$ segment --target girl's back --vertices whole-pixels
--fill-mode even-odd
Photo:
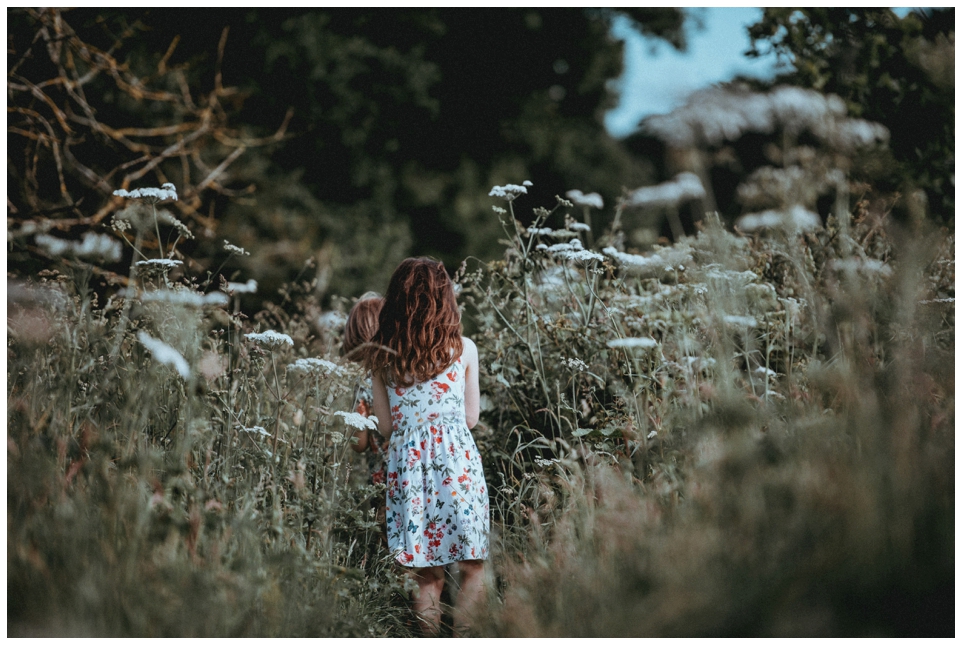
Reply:
[[[464,399],[465,385],[463,365],[460,356],[454,363],[435,377],[407,388],[390,385],[388,391],[391,408],[393,432],[403,434],[419,426],[445,424],[466,425]]]

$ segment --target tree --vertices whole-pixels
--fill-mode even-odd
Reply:
[[[925,191],[931,216],[944,222],[954,221],[954,8],[914,10],[901,19],[889,9],[839,8],[766,8],[762,20],[748,29],[753,42],[750,57],[772,52],[792,67],[773,82],[799,85],[840,96],[846,101],[850,115],[883,124],[890,130],[890,149],[897,166],[882,178],[890,189],[906,192],[917,188]]]

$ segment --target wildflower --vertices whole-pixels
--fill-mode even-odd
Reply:
[[[249,428],[247,427],[242,427],[240,428],[242,431],[254,434],[271,437],[271,433],[264,428],[260,426],[253,426]]]
[[[489,196],[505,199],[507,201],[512,201],[520,195],[523,194],[527,194],[527,188],[522,185],[507,184],[504,186],[494,186],[489,193]]]
[[[566,192],[566,196],[576,205],[601,209],[603,208],[603,198],[597,193],[593,192],[588,194],[584,194],[579,190],[570,190]]]
[[[527,232],[531,235],[542,235],[547,236],[551,235],[554,231],[550,228],[546,228],[528,227]]]
[[[70,254],[83,258],[101,258],[107,261],[114,262],[121,260],[122,248],[120,242],[108,236],[89,232],[84,234],[82,242],[78,243],[65,240],[46,234],[36,235],[35,242],[50,254],[58,256]]]
[[[505,209],[495,205],[493,205],[492,208],[493,211],[499,214],[506,214],[507,212]]]
[[[113,192],[113,195],[133,199],[141,199],[148,203],[154,204],[161,201],[170,200],[177,201],[178,198],[175,186],[171,183],[165,183],[159,188],[144,188],[128,191],[124,189],[120,189]]]
[[[619,338],[610,340],[607,342],[607,346],[613,348],[638,348],[649,349],[657,347],[658,345],[657,341],[649,337],[642,337],[638,338]]]
[[[572,221],[567,224],[567,228],[572,231],[579,232],[590,232],[591,228],[588,224],[574,221]]]
[[[865,275],[879,275],[883,277],[887,277],[892,275],[892,269],[884,263],[876,259],[852,257],[845,259],[836,259],[832,261],[832,268],[837,271],[851,274],[856,272]]]
[[[233,254],[249,256],[251,254],[242,248],[230,243],[228,240],[224,240],[224,244],[223,249]]]
[[[658,432],[653,430],[647,434],[647,439],[651,439],[657,436]]]
[[[584,249],[580,240],[576,238],[567,243],[561,243],[549,246],[543,250],[551,255],[568,261],[587,262],[594,260],[602,261],[606,258],[600,254]]]
[[[362,430],[368,429],[373,430],[377,430],[378,419],[373,416],[367,417],[355,412],[347,412],[337,411],[333,415],[342,417],[346,425]]]
[[[670,181],[654,186],[639,188],[628,195],[625,202],[627,206],[648,207],[674,205],[687,200],[704,198],[706,193],[698,176],[690,172],[682,172]]]
[[[165,275],[173,269],[183,264],[181,261],[168,259],[153,259],[149,260],[136,262],[136,267],[143,273],[149,275]]]
[[[332,310],[321,314],[318,319],[318,325],[323,328],[333,331],[344,326],[347,320],[347,316],[342,312],[336,310]]]
[[[325,374],[343,375],[343,369],[335,363],[324,359],[312,358],[302,358],[287,366],[287,371],[299,372],[307,374],[318,372]]]
[[[152,354],[156,360],[163,364],[167,364],[173,366],[185,381],[190,378],[190,369],[187,362],[182,355],[173,348],[159,340],[153,338],[141,330],[138,334],[138,339]]]
[[[245,338],[257,343],[270,347],[272,347],[284,344],[293,347],[293,341],[290,336],[271,330],[260,333],[251,333],[245,334]]]
[[[730,315],[725,315],[723,319],[725,323],[733,326],[749,328],[753,328],[757,326],[757,322],[754,318],[746,316]]]
[[[345,441],[345,437],[343,433],[337,432],[332,432],[330,436],[333,443],[337,445],[342,443]]]
[[[654,273],[670,271],[673,263],[687,263],[692,261],[691,250],[679,248],[664,249],[650,256],[645,256],[621,252],[613,247],[606,247],[602,251],[620,266],[630,272],[635,273]]]
[[[575,358],[567,358],[563,357],[559,360],[562,364],[572,369],[579,371],[587,371],[588,367],[586,363],[579,359]]]
[[[194,236],[187,226],[167,210],[162,210],[156,214],[159,221],[174,227],[180,235],[189,239],[194,239]]]
[[[522,182],[522,185],[526,187],[530,187],[534,185],[533,184],[530,180],[526,180]]]
[[[767,210],[761,213],[745,215],[736,221],[736,226],[744,231],[749,232],[765,228],[782,228],[791,232],[802,232],[814,230],[821,226],[821,221],[818,215],[799,205],[795,205],[786,211]]]
[[[755,371],[755,373],[764,375],[764,376],[773,378],[777,376],[777,372],[767,368],[763,367],[758,367]]]
[[[226,305],[229,301],[227,296],[220,292],[213,292],[206,294],[198,293],[188,289],[179,288],[177,289],[162,289],[146,292],[141,295],[141,301],[146,302],[165,302],[173,304],[179,304],[200,307],[207,305],[215,306]]]
[[[242,293],[256,293],[257,289],[257,283],[254,279],[250,279],[245,283],[228,282],[224,288],[229,293],[239,294]]]

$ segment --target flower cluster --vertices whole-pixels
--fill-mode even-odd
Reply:
[[[165,183],[159,188],[142,188],[129,191],[123,189],[115,190],[112,195],[133,199],[141,199],[148,203],[156,203],[167,200],[177,201],[178,198],[175,186],[171,183]]]
[[[228,240],[224,240],[224,244],[223,249],[233,254],[248,256],[251,254],[242,248],[230,243]]]
[[[623,348],[627,349],[632,348],[650,349],[655,348],[659,345],[654,339],[647,337],[642,338],[619,338],[610,340],[607,342],[607,346],[613,348]]]
[[[287,345],[293,347],[293,339],[289,336],[272,330],[268,330],[260,333],[249,333],[245,334],[245,338],[257,343],[268,347],[272,347],[286,344]]]
[[[576,205],[601,209],[603,208],[603,198],[597,193],[584,194],[579,190],[570,190],[566,192],[566,196],[570,199],[572,203]]]
[[[115,262],[121,259],[122,249],[121,244],[116,240],[108,236],[89,232],[84,234],[82,242],[78,243],[58,238],[45,234],[37,235],[34,241],[49,254],[58,256],[70,254],[83,258],[101,258],[110,262]]]
[[[138,332],[138,340],[150,351],[154,358],[161,363],[173,366],[183,379],[189,379],[191,373],[188,363],[178,351],[159,340],[153,338],[145,332],[142,331]]]
[[[346,425],[362,430],[377,430],[378,419],[373,416],[367,417],[355,412],[346,412],[338,411],[333,415],[341,417]]]
[[[527,187],[533,184],[529,181],[524,181],[523,185],[507,184],[503,186],[494,186],[489,193],[489,196],[500,198],[510,202],[522,194],[527,194]]]
[[[220,292],[214,292],[203,294],[187,289],[160,289],[143,293],[140,298],[142,302],[162,302],[199,307],[206,306],[225,306],[229,301],[228,297]]]
[[[644,207],[673,206],[685,201],[704,198],[706,193],[700,179],[694,174],[690,172],[682,172],[670,181],[654,186],[640,188],[629,194],[625,200],[625,206]]]
[[[223,289],[229,293],[239,294],[242,293],[256,293],[257,289],[257,283],[254,279],[250,279],[245,283],[227,282]]]
[[[308,374],[318,372],[324,374],[329,374],[342,375],[344,372],[342,368],[333,362],[324,359],[312,358],[302,358],[287,366],[288,372],[298,372]]]
[[[556,244],[549,246],[541,244],[536,247],[537,249],[545,252],[555,257],[570,261],[581,262],[600,261],[604,261],[605,257],[602,255],[592,251],[586,250],[579,239],[575,238],[569,242]]]
[[[759,213],[751,214],[740,217],[736,222],[736,226],[743,231],[750,232],[762,229],[782,228],[789,232],[798,233],[816,230],[821,226],[821,221],[818,215],[799,205],[795,205],[786,210],[770,210]]]
[[[166,275],[169,271],[182,265],[183,261],[167,259],[149,259],[151,260],[140,261],[136,262],[136,267],[143,273],[147,275]]]

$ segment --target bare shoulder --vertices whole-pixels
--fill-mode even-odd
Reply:
[[[463,347],[462,354],[466,359],[472,359],[477,360],[478,352],[476,344],[470,339],[466,337],[461,338]]]

